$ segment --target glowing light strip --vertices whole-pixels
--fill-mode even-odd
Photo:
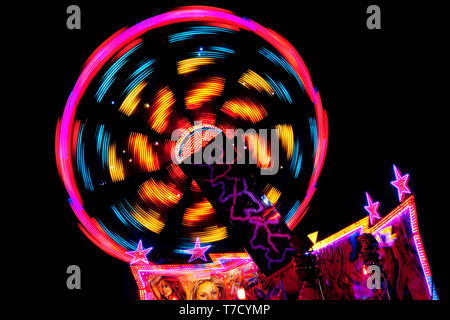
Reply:
[[[193,57],[206,57],[218,59],[225,59],[227,56],[227,54],[223,52],[219,52],[210,50],[198,50],[200,51],[195,51],[191,52],[190,56]]]
[[[117,155],[116,145],[117,144],[114,143],[110,144],[108,154],[109,170],[112,181],[115,182],[123,181],[125,178],[125,172],[122,159],[120,159]]]
[[[247,98],[241,97],[243,98],[235,98],[225,101],[221,109],[221,111],[234,118],[239,118],[256,123],[260,121],[265,118],[268,114],[265,108],[260,104]]]
[[[129,138],[128,147],[137,163],[141,169],[147,172],[152,172],[157,170],[160,168],[159,164],[159,160],[157,154],[147,136],[141,133],[132,132]]]
[[[140,101],[140,95],[143,90],[146,86],[148,82],[142,81],[141,81],[128,95],[123,102],[119,109],[119,111],[128,116],[132,115]]]
[[[77,145],[77,163],[79,171],[82,176],[85,186],[88,191],[93,191],[94,189],[91,178],[90,171],[88,166],[85,162],[85,144],[82,138],[83,134],[84,126],[84,124],[80,124],[82,125],[79,125],[79,129]],[[75,129],[74,136],[76,136],[76,131]]]
[[[374,234],[379,232],[390,224],[401,215],[414,204],[414,199],[413,197],[409,197],[408,199],[403,202],[392,211],[384,217],[369,229],[366,231]]]
[[[115,80],[117,72],[130,60],[127,58],[143,44],[139,43],[128,51],[122,56],[106,71],[101,80],[101,84],[95,96],[97,102],[101,102],[101,101],[109,88]]]
[[[269,76],[265,73],[266,79],[269,84],[273,89],[277,96],[282,101],[292,104],[292,99],[289,93],[282,83],[280,81],[276,80],[277,81],[274,80]]]
[[[108,164],[109,145],[111,134],[110,130],[106,129],[104,124],[100,124],[102,125],[97,125],[95,134],[96,138],[96,145],[97,157],[101,159],[102,167],[105,172],[108,172],[109,165]]]
[[[169,182],[159,181],[155,181],[152,177],[146,181],[139,187],[138,192],[139,197],[147,203],[152,204],[161,208],[166,207],[174,207],[180,200],[183,194],[177,188],[175,184]]]
[[[294,144],[294,134],[293,130],[292,125],[288,124],[280,124],[275,126],[275,127],[278,131],[279,137],[281,144],[282,148],[284,149],[286,153],[286,157],[288,160],[292,159]]]
[[[119,203],[115,205],[111,205],[111,209],[123,224],[127,226],[131,224],[132,225],[137,229],[141,231],[145,230],[143,227],[129,212],[133,210],[132,206],[129,203],[125,198],[122,202],[124,203],[120,202]]]
[[[162,87],[155,96],[154,102],[152,106],[154,108],[149,118],[148,122],[152,129],[159,133],[163,133],[166,129],[168,125],[170,118],[172,114],[172,107],[175,102],[175,98],[173,92],[167,87]]]
[[[203,231],[194,232],[190,232],[189,235],[192,238],[196,238],[198,237],[201,241],[203,243],[211,243],[219,241],[227,238],[228,236],[228,232],[226,226],[223,226],[215,225],[213,226],[205,227]]]
[[[259,91],[257,92],[262,92],[264,91],[270,95],[270,96],[275,94],[274,90],[266,80],[258,74],[252,70],[248,69],[239,79],[238,82],[242,85],[246,87],[249,86]]]
[[[279,51],[292,67],[304,86],[305,90],[314,104],[318,121],[319,147],[315,156],[315,170],[309,184],[306,196],[298,210],[288,223],[288,227],[293,229],[303,216],[315,190],[315,186],[324,161],[327,143],[327,121],[326,114],[323,109],[319,94],[313,86],[305,64],[293,46],[278,34],[248,19],[238,17],[231,13],[215,8],[198,7],[194,6],[175,10],[152,17],[141,22],[130,28],[121,30],[106,40],[88,59],[67,101],[61,121],[57,128],[55,145],[57,162],[61,178],[65,186],[69,196],[72,208],[81,223],[83,232],[100,248],[123,261],[130,262],[132,258],[125,254],[125,248],[119,249],[112,239],[102,235],[98,227],[92,220],[82,206],[82,199],[75,181],[71,153],[71,149],[74,121],[77,107],[84,93],[97,73],[111,57],[129,43],[148,31],[153,29],[172,24],[188,21],[195,21],[212,22],[240,28],[248,31],[252,31],[272,45],[275,49]]]
[[[296,200],[296,201],[288,213],[284,218],[285,223],[286,223],[292,219],[292,218],[295,214],[299,208],[301,204],[302,203],[298,200]]]
[[[143,226],[149,230],[159,235],[163,229],[165,225],[165,221],[164,221],[159,213],[155,211],[150,208],[146,208],[146,211],[138,205],[133,205],[135,206],[130,206],[131,216],[136,220]]]
[[[313,251],[317,251],[331,244],[341,240],[346,237],[357,232],[359,232],[359,234],[366,232],[366,231],[368,227],[368,217],[366,217],[362,219],[345,228],[338,232],[318,242],[312,247]]]
[[[230,54],[235,54],[235,50],[231,49],[231,48],[216,46],[209,46],[205,48],[211,50],[215,51],[224,52]]]
[[[124,91],[122,95],[127,95],[141,82],[151,74],[154,70],[151,65],[155,62],[155,59],[148,59],[143,61],[138,69],[134,71],[132,75],[130,76],[128,80],[133,79],[127,86]]]
[[[235,31],[233,30],[208,26],[195,26],[197,27],[193,27],[186,31],[174,34],[169,36],[169,42],[172,43],[182,41],[193,38],[199,35],[212,35],[217,34],[221,32],[228,33],[232,33]]]
[[[272,184],[267,184],[265,188],[263,190],[264,193],[267,197],[271,204],[275,205],[280,197],[281,196],[281,192],[276,188],[271,185]]]
[[[213,64],[215,63],[215,59],[210,57],[196,57],[194,58],[190,58],[183,60],[177,62],[177,71],[179,75],[187,74],[193,72],[197,70],[202,66],[206,65]]]
[[[298,137],[297,138],[296,136],[294,145],[293,156],[290,167],[291,171],[293,174],[295,179],[298,178],[301,168],[303,156]]]
[[[303,83],[299,77],[295,72],[292,67],[286,60],[276,54],[265,48],[260,48],[259,53],[271,61],[275,64],[283,68],[297,80],[303,91],[304,91]]]
[[[192,205],[186,208],[183,217],[182,224],[189,227],[202,225],[206,221],[208,217],[212,215],[216,212],[209,201],[203,196],[202,199],[196,202]],[[209,241],[202,240],[202,242],[207,242]],[[193,179],[193,184],[195,181]]]
[[[314,147],[314,152],[316,151],[317,145],[317,138],[318,140],[317,131],[317,127],[316,122],[314,118],[309,118],[309,123],[310,127],[311,137]]]
[[[102,141],[104,132],[105,125],[101,124],[99,125],[97,125],[95,134],[97,138],[96,137],[97,143],[96,147],[97,155],[97,156],[101,156],[102,145]]]
[[[121,246],[130,250],[134,250],[136,248],[137,244],[137,243],[131,240],[127,240],[123,238],[118,234],[109,230],[99,219],[96,219],[98,223],[101,227],[104,232],[118,244]]]
[[[211,77],[203,81],[194,85],[187,91],[185,99],[186,109],[190,110],[195,109],[202,107],[205,103],[210,102],[216,97],[221,95],[224,87],[225,79],[218,77]]]
[[[267,142],[267,139],[258,134],[254,133],[250,133],[246,136],[246,140],[248,147],[249,151],[249,155],[253,160],[257,160],[257,167],[262,168],[268,168],[271,164],[271,160],[270,149]]]

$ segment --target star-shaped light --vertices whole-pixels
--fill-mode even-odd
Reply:
[[[154,247],[146,248],[148,249],[143,249],[142,240],[140,240],[137,247],[136,251],[132,251],[124,252],[127,254],[131,256],[133,256],[133,260],[130,262],[130,266],[132,264],[136,264],[136,263],[141,261],[146,264],[148,264],[149,263],[146,256],[153,248]]]
[[[203,247],[200,246],[200,240],[197,236],[195,245],[193,249],[189,249],[183,250],[185,253],[191,254],[191,256],[188,262],[190,262],[199,258],[205,261],[207,260],[205,256],[205,252],[212,246],[210,245]]]
[[[363,207],[365,208],[365,210],[369,212],[369,215],[370,225],[373,225],[375,219],[381,219],[379,214],[378,212],[378,208],[380,204],[381,203],[377,202],[374,203],[372,199],[368,193],[366,191],[366,196],[368,205]]]
[[[409,178],[409,174],[407,174],[403,176],[402,175],[398,168],[394,165],[393,164],[394,171],[396,178],[396,180],[392,181],[391,184],[397,188],[399,201],[402,202],[405,194],[411,194],[411,192],[407,185]]]

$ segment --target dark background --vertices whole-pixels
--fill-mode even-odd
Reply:
[[[298,227],[307,232],[319,231],[319,240],[364,217],[365,191],[369,192],[375,201],[380,201],[380,213],[383,217],[398,205],[396,189],[390,184],[394,176],[392,165],[396,164],[403,174],[410,173],[409,187],[415,195],[420,230],[438,294],[442,298],[443,263],[445,234],[443,218],[448,212],[443,188],[445,171],[441,167],[445,162],[444,153],[448,143],[444,138],[445,125],[444,102],[440,99],[439,74],[443,73],[438,59],[442,38],[438,13],[443,10],[436,5],[427,6],[397,1],[395,6],[385,1],[280,1],[125,1],[118,3],[107,1],[73,1],[40,4],[41,19],[22,41],[26,48],[25,55],[34,55],[38,69],[33,75],[37,93],[33,98],[40,117],[32,120],[44,134],[44,139],[28,141],[28,148],[43,161],[36,171],[29,159],[25,160],[28,172],[37,171],[38,176],[29,185],[21,181],[21,187],[31,188],[39,196],[37,200],[26,197],[27,190],[22,188],[20,205],[32,208],[28,224],[34,232],[26,241],[32,248],[33,260],[40,270],[35,277],[45,289],[44,297],[51,299],[138,300],[138,290],[128,265],[109,256],[89,241],[78,228],[76,218],[69,206],[66,192],[57,173],[54,155],[54,137],[57,119],[61,116],[67,99],[85,61],[103,40],[122,27],[134,25],[142,20],[181,5],[211,5],[230,10],[239,16],[244,16],[280,33],[298,50],[310,72],[313,83],[318,88],[329,119],[329,140],[327,156],[309,211]],[[66,289],[66,268],[72,264],[81,266],[82,290]],[[75,3],[81,7],[81,30],[67,30],[66,25],[66,7]],[[375,3],[381,7],[381,30],[367,30],[366,25],[366,7]]]

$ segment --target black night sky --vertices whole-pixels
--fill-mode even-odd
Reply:
[[[84,63],[94,49],[105,39],[122,27],[134,25],[142,20],[182,5],[199,4],[218,6],[232,11],[239,16],[245,16],[281,34],[298,50],[309,70],[313,82],[319,91],[329,119],[329,139],[327,157],[309,211],[299,225],[299,231],[312,232],[319,230],[319,240],[364,217],[365,191],[369,192],[374,200],[380,201],[380,215],[387,215],[398,203],[396,190],[390,184],[394,176],[392,165],[396,164],[403,174],[410,173],[409,186],[414,193],[419,217],[420,229],[438,293],[442,294],[442,218],[448,211],[444,206],[439,185],[443,172],[438,166],[442,159],[441,153],[448,143],[443,143],[442,127],[437,124],[443,120],[439,110],[444,106],[438,102],[436,70],[440,67],[434,58],[435,40],[431,36],[436,30],[431,18],[434,9],[403,5],[394,6],[384,1],[265,1],[136,1],[128,0],[116,4],[111,2],[65,1],[44,5],[46,18],[39,45],[46,43],[41,62],[44,89],[39,92],[45,112],[46,137],[45,176],[33,182],[40,191],[40,180],[50,187],[41,193],[45,209],[39,210],[39,233],[35,236],[41,251],[39,264],[45,269],[49,297],[69,299],[73,298],[100,299],[137,299],[137,288],[128,265],[109,256],[89,241],[78,228],[76,218],[68,204],[66,192],[59,178],[54,157],[54,134],[57,120],[62,114],[66,101]],[[66,267],[72,264],[80,265],[82,272],[82,290],[66,290]],[[366,26],[366,7],[371,4],[379,4],[382,12],[382,30],[368,30]],[[66,25],[66,7],[71,4],[79,4],[82,14],[82,30],[67,30]]]

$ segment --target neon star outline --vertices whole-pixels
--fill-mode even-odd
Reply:
[[[154,247],[150,247],[146,249],[143,249],[142,240],[139,240],[139,242],[136,250],[135,251],[131,251],[125,252],[127,254],[131,256],[133,256],[133,260],[130,263],[130,265],[134,264],[140,261],[141,261],[146,264],[148,264],[149,263],[147,258],[146,256],[153,248]]]
[[[407,185],[409,178],[409,174],[402,175],[399,169],[394,165],[393,166],[396,179],[390,183],[395,187],[397,188],[398,196],[400,202],[402,202],[405,194],[411,194],[411,192]]]
[[[203,261],[207,261],[207,259],[205,256],[205,252],[212,246],[210,245],[203,247],[201,247],[199,237],[197,237],[196,240],[195,245],[193,249],[190,249],[182,250],[186,253],[191,254],[191,256],[188,262],[190,262],[199,258],[203,260]]]
[[[368,213],[369,211],[369,217],[370,223],[372,226],[375,219],[381,219],[378,210],[380,203],[378,202],[373,202],[373,201],[370,195],[366,192],[367,206],[364,206],[364,208]]]

